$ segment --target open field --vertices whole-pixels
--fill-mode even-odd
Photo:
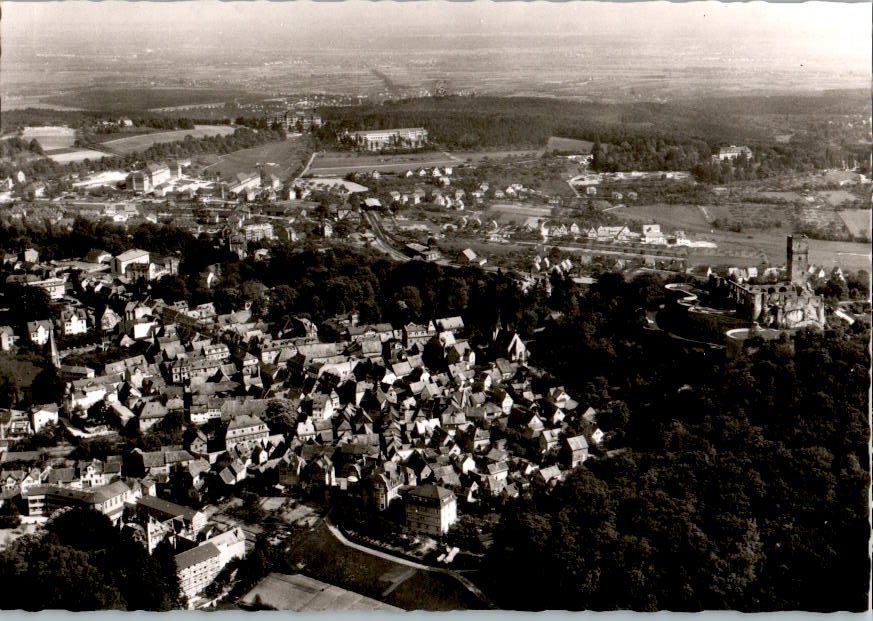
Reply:
[[[845,270],[864,270],[871,272],[871,249],[869,244],[853,242],[846,242],[815,240],[809,240],[809,260],[811,264],[819,265],[827,269],[838,266]]]
[[[871,237],[871,211],[868,209],[858,209],[856,210],[846,210],[837,212],[845,225],[854,237]]]
[[[585,154],[590,153],[594,145],[594,142],[558,137],[553,136],[549,138],[546,146],[545,151],[549,153],[557,151],[562,152],[582,153]]]
[[[104,157],[109,157],[114,154],[88,149],[77,149],[64,149],[54,150],[50,153],[47,153],[47,157],[56,162],[61,164],[73,162],[77,162],[86,160],[99,160]]]
[[[144,134],[111,140],[101,143],[103,147],[115,153],[125,154],[144,150],[156,144],[174,142],[183,140],[189,135],[196,139],[204,137],[220,135],[224,136],[232,134],[236,128],[225,125],[198,125],[190,130],[177,130]]]
[[[416,569],[362,552],[344,545],[335,539],[326,526],[322,523],[313,529],[292,539],[288,554],[290,564],[304,563],[301,571],[317,579],[406,610],[439,610],[482,609],[483,603],[450,575]]]
[[[263,166],[265,173],[274,175],[283,180],[294,175],[297,170],[302,168],[309,156],[309,144],[305,137],[292,137],[282,141],[274,142],[220,156],[217,162],[206,167],[203,172],[208,175],[220,174],[223,179],[232,177],[239,173],[248,173],[256,171],[259,164]]]
[[[719,250],[711,251],[690,250],[689,264],[702,264],[725,263],[733,265],[759,265],[762,261],[774,265],[782,265],[786,262],[785,251],[786,237],[793,232],[791,219],[786,217],[781,220],[779,225],[765,230],[746,229],[740,232],[712,228],[710,221],[748,211],[747,207],[769,210],[772,206],[744,205],[734,206],[651,205],[631,206],[613,209],[609,213],[619,218],[639,223],[656,222],[661,224],[663,230],[683,229],[693,237],[715,242]],[[870,269],[870,247],[862,243],[815,240],[810,239],[810,263],[829,268],[838,265],[848,270]],[[854,210],[843,212],[821,211],[825,215],[859,212],[869,214],[867,210]],[[849,218],[862,218],[860,214]]]
[[[454,151],[450,154],[463,162],[474,163],[479,163],[487,161],[500,162],[508,160],[529,159],[536,159],[542,156],[544,150],[491,150],[469,151]]]
[[[619,219],[643,224],[652,223],[659,223],[664,231],[684,230],[688,233],[709,233],[712,229],[711,222],[723,216],[726,211],[721,208],[706,206],[684,205],[654,204],[650,205],[637,205],[620,207],[611,209],[608,213]]]
[[[46,153],[52,150],[72,147],[75,140],[75,131],[73,128],[61,126],[46,126],[42,127],[29,127],[25,128],[22,134],[22,139],[29,141],[35,138]]]
[[[837,206],[843,203],[851,201],[855,198],[852,194],[844,190],[824,190],[818,193],[820,197],[824,199],[830,206]]]
[[[286,574],[272,573],[268,575],[243,597],[240,603],[250,605],[258,603],[272,607],[278,610],[310,613],[329,611],[395,611],[399,612],[403,610],[348,590],[322,582],[301,574]]]
[[[484,220],[495,220],[502,224],[508,224],[510,223],[521,224],[538,219],[548,219],[551,215],[551,209],[547,207],[543,207],[525,204],[503,203],[492,204],[482,215]]]

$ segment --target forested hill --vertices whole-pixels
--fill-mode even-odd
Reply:
[[[665,103],[643,102],[615,103],[586,102],[549,98],[526,98],[486,96],[470,97],[423,98],[373,105],[322,109],[322,116],[329,126],[353,129],[383,129],[395,127],[426,127],[437,141],[451,148],[516,144],[542,145],[552,135],[592,140],[599,134],[601,141],[619,143],[628,136],[645,136],[667,140],[686,140],[694,138],[713,143],[760,140],[763,136],[754,118],[764,115],[811,116],[846,114],[866,115],[869,111],[869,93],[856,93],[852,91],[776,97],[738,97],[684,100]]]
[[[623,453],[587,462],[551,494],[535,495],[516,510],[504,512],[484,573],[491,581],[490,591],[502,607],[517,609],[614,609],[695,611],[707,609],[836,611],[866,609],[870,569],[868,507],[869,468],[868,449],[869,329],[854,333],[800,334],[728,361],[685,351],[673,342],[641,341],[621,309],[645,299],[649,284],[639,281],[624,284],[596,285],[569,314],[537,339],[538,360],[564,382],[587,386],[583,394],[595,404],[607,393],[621,397],[600,411],[598,425],[615,435],[611,445],[627,447]]]
[[[756,160],[763,155],[774,169],[787,168],[796,170],[837,165],[846,158],[867,162],[871,145],[859,121],[869,115],[869,94],[829,92],[812,95],[698,99],[662,103],[642,102],[620,103],[583,102],[548,98],[457,97],[417,99],[374,105],[322,109],[325,124],[316,134],[324,148],[336,147],[336,135],[343,130],[378,129],[419,126],[428,129],[431,138],[440,148],[467,149],[510,147],[541,148],[552,135],[606,144],[608,157],[598,167],[605,170],[687,170],[707,161],[718,145],[747,144],[754,150]],[[857,115],[855,126],[847,129],[827,123],[837,115]],[[774,141],[775,133],[790,130],[793,135],[788,143]]]

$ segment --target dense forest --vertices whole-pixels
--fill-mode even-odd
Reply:
[[[46,533],[39,537],[31,535],[21,537],[0,553],[0,573],[3,577],[2,586],[3,608],[24,610],[67,609],[75,611],[110,609],[165,611],[184,607],[185,601],[180,589],[172,548],[167,542],[159,545],[150,557],[141,541],[136,540],[131,530],[118,531],[102,513],[86,509],[70,509],[52,518],[46,525]]]
[[[211,299],[226,310],[246,299],[277,328],[294,315],[308,315],[318,323],[357,308],[363,321],[415,321],[462,314],[473,344],[485,344],[498,320],[528,338],[533,363],[543,368],[545,385],[559,384],[599,411],[598,425],[612,436],[610,447],[624,449],[606,459],[590,460],[550,494],[536,494],[503,511],[494,544],[484,559],[483,586],[502,608],[689,610],[733,608],[743,610],[863,610],[871,565],[867,555],[869,462],[868,451],[869,329],[860,323],[819,333],[802,331],[730,358],[713,350],[697,351],[644,328],[645,311],[664,304],[664,281],[651,274],[627,280],[619,274],[600,274],[596,284],[584,289],[567,279],[553,278],[551,294],[536,286],[523,293],[509,276],[418,262],[399,264],[341,247],[328,253],[275,246],[267,264],[235,260],[208,238],[195,239],[177,230],[140,227],[127,239],[119,230],[78,223],[73,232],[37,234],[4,228],[1,241],[8,247],[32,241],[49,254],[103,247],[113,252],[133,244],[158,252],[184,251],[181,276],[161,279],[151,291],[169,301],[190,296],[191,301]],[[221,264],[221,277],[215,289],[199,289],[195,275],[214,261]],[[321,338],[331,339],[330,322],[321,325]]]
[[[527,609],[550,608],[668,610],[734,609],[750,611],[792,609],[819,611],[866,609],[870,562],[866,551],[869,535],[867,491],[869,484],[868,440],[869,330],[858,329],[856,334],[802,332],[792,338],[762,346],[756,353],[726,360],[690,352],[668,341],[653,342],[641,337],[629,308],[657,300],[651,282],[610,283],[602,277],[571,311],[537,338],[534,354],[560,381],[584,388],[582,394],[596,407],[607,405],[600,397],[619,398],[602,411],[598,422],[626,452],[604,460],[590,461],[550,495],[536,495],[514,511],[504,513],[483,573],[493,579],[493,591],[503,607]]]

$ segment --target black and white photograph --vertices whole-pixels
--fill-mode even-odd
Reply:
[[[1,1],[0,27],[0,611],[229,611],[354,612],[376,618],[412,611],[512,611],[869,612],[871,608],[871,30],[871,2],[318,1]]]

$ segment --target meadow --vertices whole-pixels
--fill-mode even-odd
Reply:
[[[177,130],[142,134],[109,140],[102,143],[102,147],[117,154],[124,155],[130,153],[143,151],[156,144],[175,142],[183,140],[189,135],[196,139],[211,136],[220,135],[224,136],[233,134],[235,128],[225,125],[197,125],[194,129],[186,130]]]
[[[852,210],[845,210],[837,212],[846,227],[855,238],[871,238],[871,211],[868,209],[854,209]]]
[[[260,146],[233,152],[226,155],[219,156],[217,161],[204,168],[204,174],[211,176],[219,173],[225,180],[239,173],[249,173],[257,170],[258,165],[263,166],[266,173],[274,175],[283,180],[291,177],[303,167],[310,154],[310,142],[306,136],[291,137],[283,141],[268,143]]]

